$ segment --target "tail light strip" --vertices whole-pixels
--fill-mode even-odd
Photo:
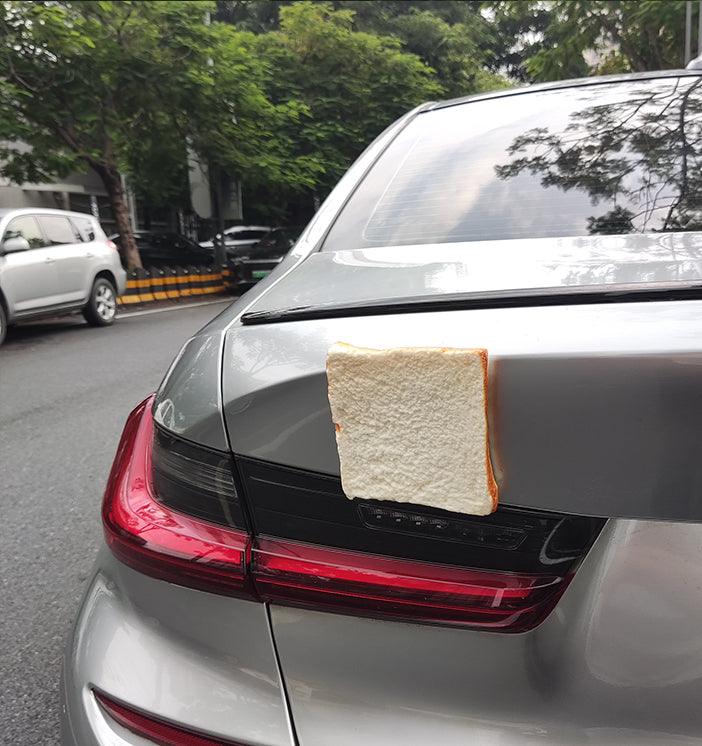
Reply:
[[[154,433],[150,399],[137,406],[128,419],[107,486],[103,508],[103,520],[108,546],[121,561],[141,572],[166,581],[216,593],[243,596],[256,600],[416,621],[446,623],[490,630],[517,632],[533,628],[549,613],[567,586],[571,576],[518,573],[456,567],[319,546],[301,542],[250,536],[243,526],[222,526],[194,517],[168,506],[168,496],[154,488],[152,461]],[[242,515],[240,506],[227,514]],[[224,490],[227,500],[239,498]],[[205,457],[199,466],[207,465]]]
[[[94,696],[106,713],[116,722],[123,727],[139,736],[162,746],[244,746],[235,742],[216,739],[203,735],[189,729],[185,729],[155,718],[151,715],[146,715],[114,700],[97,690],[93,690]]]
[[[494,629],[507,628],[514,632],[532,626],[535,618],[543,618],[544,602],[552,604],[561,594],[568,581],[556,576],[531,576],[442,566],[262,538],[256,541],[252,557],[252,572],[257,591],[263,600],[328,608],[340,607],[360,613],[434,622],[447,622]]]

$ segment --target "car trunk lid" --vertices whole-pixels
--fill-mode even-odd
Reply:
[[[293,273],[285,274],[246,311],[245,322],[254,323],[334,315],[345,316],[376,312],[388,307],[403,311],[436,307],[443,303],[463,303],[466,307],[491,305],[495,307],[618,301],[642,297],[657,297],[674,292],[689,293],[697,290],[702,282],[702,239],[695,233],[657,234],[483,241],[467,244],[441,244],[429,246],[406,246],[313,253]]]

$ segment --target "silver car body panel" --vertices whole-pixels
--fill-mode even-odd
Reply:
[[[304,746],[354,746],[358,743],[459,746],[471,743],[507,746],[585,744],[699,744],[702,740],[702,714],[698,706],[702,685],[701,632],[702,596],[690,587],[699,575],[697,560],[702,533],[700,525],[612,520],[604,530],[557,607],[542,625],[527,634],[505,635],[365,619],[292,608],[272,607],[273,627],[299,739]]]
[[[555,238],[479,241],[468,243],[403,246],[346,251],[324,251],[311,255],[295,274],[282,280],[251,307],[251,311],[257,312],[381,301],[406,298],[422,299],[450,294],[494,293],[514,291],[563,291],[588,288],[604,291],[613,286],[641,286],[645,284],[702,283],[702,234],[689,232]]]
[[[116,561],[105,548],[97,559],[96,572],[89,583],[75,629],[67,644],[63,678],[64,709],[62,738],[65,745],[92,746],[120,743],[139,744],[145,741],[122,729],[100,709],[91,691],[97,688],[119,701],[175,723],[181,723],[215,737],[268,746],[292,746],[291,733],[265,607],[258,603],[205,593],[164,583],[140,574]]]
[[[419,346],[486,347],[490,353],[490,395],[489,410],[493,457],[501,484],[500,500],[506,504],[589,515],[702,521],[699,492],[702,481],[702,442],[698,436],[702,413],[702,300],[668,302],[474,310],[360,317],[235,327],[226,334],[224,365],[224,411],[233,452],[338,476],[339,465],[326,391],[325,360],[328,347],[338,340],[367,347]]]

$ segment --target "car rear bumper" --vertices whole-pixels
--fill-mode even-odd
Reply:
[[[83,746],[136,746],[145,742],[115,723],[96,702],[93,690],[162,720],[221,739],[261,746],[319,746],[366,743],[376,745],[441,743],[560,744],[702,743],[702,720],[697,703],[702,689],[699,574],[700,524],[614,520],[605,528],[554,612],[535,631],[508,635],[386,621],[275,606],[268,612],[263,604],[195,591],[144,576],[117,562],[107,550],[102,551],[66,649],[62,690],[62,743]],[[281,684],[279,663],[285,678],[289,705]],[[292,736],[291,715],[299,741]]]
[[[115,267],[115,276],[117,284],[117,294],[121,295],[125,292],[126,288],[127,280],[127,274],[125,270],[121,266]]]
[[[66,745],[95,746],[145,743],[109,717],[94,698],[93,689],[155,717],[215,738],[265,746],[290,746],[292,739],[265,607],[258,603],[218,596],[168,584],[139,574],[118,562],[104,549],[101,553],[66,648],[62,680],[62,743]]]

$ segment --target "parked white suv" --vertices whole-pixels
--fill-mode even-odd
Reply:
[[[96,219],[88,214],[46,209],[0,210],[0,345],[3,341],[8,324],[42,316],[69,313],[80,310],[90,325],[105,326],[112,324],[116,315],[117,296],[125,291],[126,273],[121,266],[116,246],[107,238]]]

